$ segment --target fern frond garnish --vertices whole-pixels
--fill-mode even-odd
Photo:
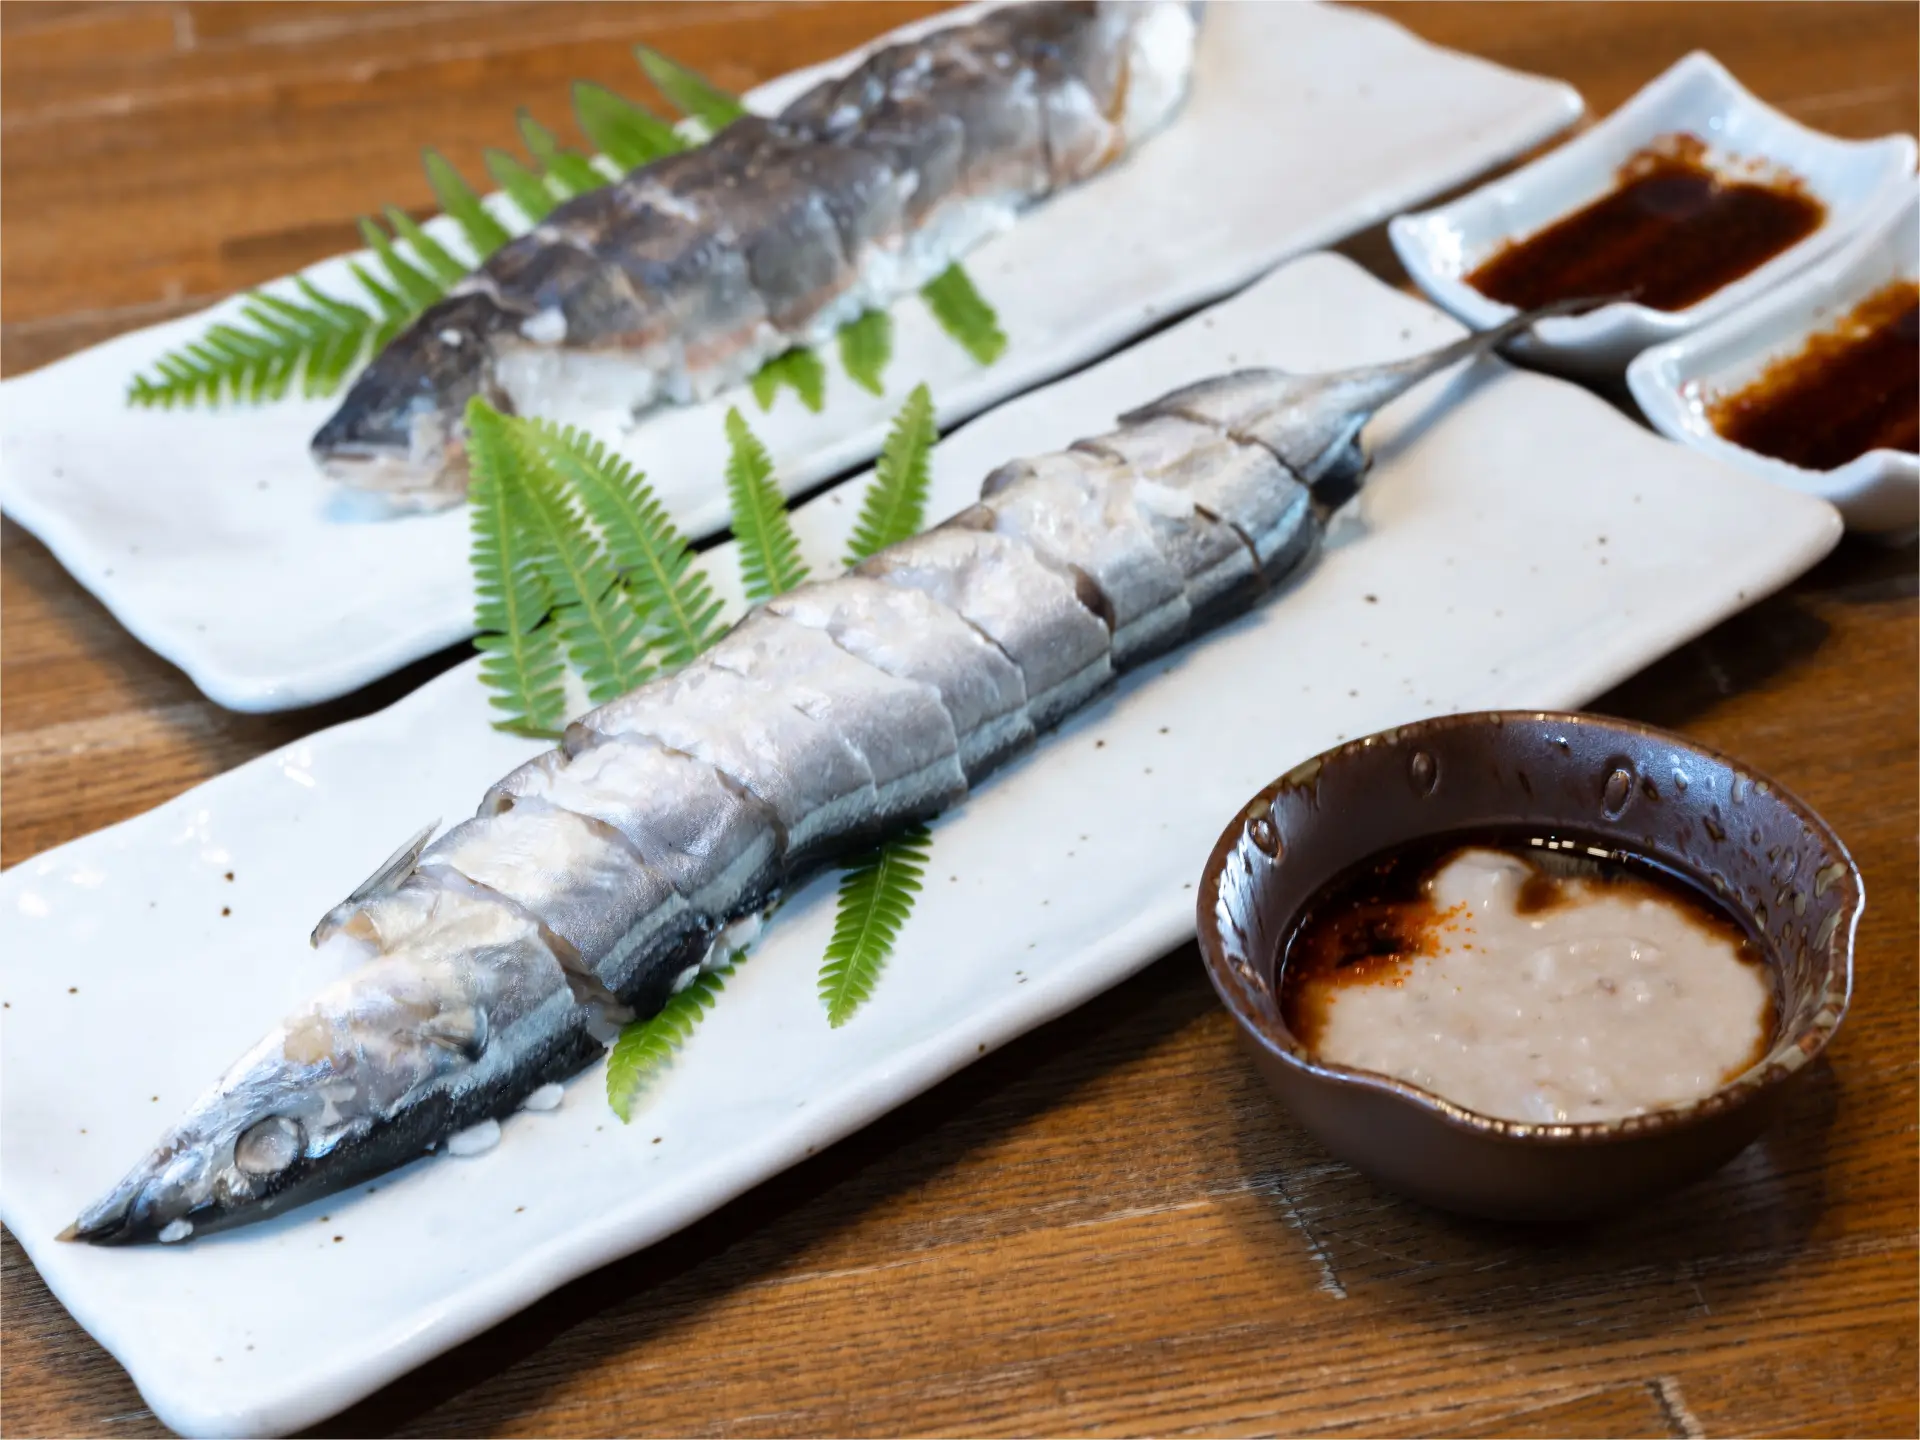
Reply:
[[[490,174],[529,221],[536,223],[550,213],[559,202],[544,178],[507,152],[490,148],[484,154],[484,162]]]
[[[349,269],[363,289],[373,298],[380,312],[380,320],[373,337],[373,345],[376,350],[381,347],[407,323],[415,312],[397,295],[378,280],[357,260],[349,261]]]
[[[627,1024],[616,1039],[608,1059],[606,1083],[609,1105],[623,1122],[630,1123],[633,1105],[647,1084],[661,1072],[690,1037],[699,1020],[712,1008],[724,984],[741,962],[736,959],[714,970],[701,972],[686,987],[670,997],[663,1008],[652,1017]]]
[[[735,97],[720,90],[700,75],[644,45],[636,47],[636,56],[645,73],[664,98],[690,118],[697,121],[711,136],[748,112]]]
[[[574,110],[581,132],[624,173],[687,148],[689,143],[676,134],[671,126],[640,106],[602,86],[579,80],[573,87]]]
[[[504,448],[515,466],[509,482],[508,512],[530,544],[532,563],[540,570],[554,599],[553,620],[566,654],[594,703],[604,703],[642,683],[652,672],[645,659],[647,640],[640,613],[619,586],[617,575],[570,499],[564,478],[550,460],[552,441],[529,421],[506,418],[501,425]],[[578,443],[570,435],[557,443],[571,450]]]
[[[998,326],[996,314],[981,296],[964,270],[957,261],[921,289],[922,296],[938,323],[954,339],[981,365],[990,365],[1003,353],[1008,339]]]
[[[833,1028],[843,1025],[869,996],[919,891],[930,850],[930,834],[925,826],[918,826],[885,843],[842,874],[835,923],[819,978],[819,994]]]
[[[787,351],[764,364],[751,379],[751,389],[762,411],[770,411],[782,385],[792,388],[809,411],[819,413],[824,406],[826,375],[824,366],[811,348],[799,347]]]
[[[513,496],[517,464],[505,429],[509,421],[476,396],[465,411],[470,470],[471,560],[476,592],[476,646],[482,653],[480,671],[492,706],[504,714],[495,727],[532,735],[555,735],[565,716],[564,667],[555,626],[544,623],[552,608],[552,593],[543,572],[525,546]]]
[[[470,270],[396,206],[386,206],[384,213],[396,236],[406,241],[425,264],[440,294],[463,278]]]
[[[720,636],[721,602],[713,596],[705,574],[694,564],[693,552],[642,475],[602,443],[581,432],[544,421],[532,421],[528,433],[556,474],[570,487],[603,540],[613,565],[621,572],[623,586],[642,616],[659,666],[669,671],[685,665]]]
[[[560,146],[554,136],[523,109],[518,114],[518,127],[529,151],[546,173],[549,181],[566,198],[602,187],[611,182],[585,158]]]
[[[483,260],[511,239],[508,231],[487,210],[456,168],[433,148],[423,150],[423,163],[430,185],[444,212],[458,224],[464,237],[478,259]]]
[[[169,408],[174,404],[217,403],[224,399],[257,403],[285,398],[299,376],[303,393],[310,397],[331,393],[361,356],[376,328],[374,318],[362,309],[325,296],[303,278],[296,282],[309,304],[302,305],[259,291],[249,296],[238,317],[251,331],[234,324],[216,323],[198,340],[156,361],[152,374],[135,376],[126,397],[131,404]]]
[[[937,436],[931,394],[924,382],[913,390],[893,421],[862,503],[861,512],[849,542],[848,567],[919,532],[924,525],[930,477],[930,453]]]
[[[411,314],[417,314],[440,298],[444,289],[401,256],[384,230],[370,218],[362,217],[359,222],[360,233],[370,248],[374,250],[388,276],[392,279],[399,297],[409,308]]]
[[[737,409],[729,409],[725,423],[729,447],[726,480],[732,511],[732,531],[739,544],[740,565],[745,593],[750,603],[761,603],[802,583],[808,577],[782,496],[772,482],[773,466],[770,457]]]
[[[874,309],[863,312],[857,319],[842,327],[838,333],[839,352],[842,368],[852,380],[876,396],[884,393],[884,371],[891,356],[892,334],[891,316],[887,311]]]

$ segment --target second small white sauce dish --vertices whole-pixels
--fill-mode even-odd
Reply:
[[[1753,96],[1710,54],[1695,51],[1667,70],[1606,119],[1541,159],[1434,210],[1396,217],[1389,226],[1390,241],[1412,278],[1432,300],[1475,329],[1491,328],[1514,313],[1513,307],[1479,292],[1465,278],[1506,243],[1523,240],[1611,192],[1622,164],[1664,135],[1691,134],[1707,146],[1707,163],[1716,170],[1766,166],[1793,174],[1826,207],[1825,221],[1807,237],[1687,308],[1666,312],[1630,302],[1610,304],[1580,316],[1545,321],[1513,346],[1515,353],[1542,365],[1576,374],[1617,374],[1637,353],[1700,327],[1766,291],[1840,246],[1908,186],[1915,164],[1915,140],[1903,134],[1867,141],[1843,141],[1800,125]]]
[[[1874,449],[1835,469],[1814,472],[1730,442],[1718,433],[1707,411],[1715,399],[1738,392],[1780,360],[1800,352],[1811,337],[1834,325],[1859,303],[1892,283],[1920,278],[1920,187],[1908,184],[1904,201],[1887,207],[1844,248],[1767,295],[1686,336],[1640,354],[1627,369],[1628,386],[1647,419],[1660,433],[1775,482],[1831,501],[1853,530],[1899,536],[1920,525],[1920,457],[1905,451]]]

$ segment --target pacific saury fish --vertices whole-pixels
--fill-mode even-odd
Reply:
[[[461,416],[475,393],[510,413],[551,414],[559,398],[623,409],[709,397],[789,348],[826,341],[839,326],[920,287],[1030,204],[1103,169],[1168,120],[1185,95],[1200,7],[1181,0],[1037,0],[877,50],[845,77],[820,82],[774,117],[743,116],[702,146],[640,166],[610,186],[574,197],[488,259],[382,350],[311,442],[316,459],[331,477],[423,509],[460,500],[467,483]]]
[[[564,743],[500,779],[472,817],[430,843],[420,834],[320,922],[314,941],[344,934],[371,956],[268,1033],[206,1093],[143,1161],[63,1235],[100,1243],[177,1239],[276,1213],[366,1179],[506,1115],[602,1055],[606,1013],[652,1013],[697,970],[728,955],[773,899],[840,855],[951,806],[996,766],[1127,670],[1244,610],[1313,552],[1326,514],[1348,496],[1366,468],[1358,433],[1377,408],[1443,367],[1489,348],[1563,304],[1401,362],[1314,376],[1250,369],[1191,384],[1120,418],[1118,428],[1059,452],[1007,463],[986,476],[978,504],[828,580],[806,583],[755,609],[695,662],[587,713],[567,729]]]

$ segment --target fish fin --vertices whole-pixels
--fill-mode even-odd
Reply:
[[[477,1060],[484,1051],[490,1037],[490,1028],[487,1011],[477,1006],[466,1006],[441,1011],[418,1029],[419,1036],[428,1042],[460,1054],[470,1061]]]
[[[397,889],[413,873],[425,848],[441,823],[437,818],[397,850],[341,902],[327,912],[315,926],[310,936],[310,944],[317,948],[333,935],[346,928],[358,910],[369,900]]]

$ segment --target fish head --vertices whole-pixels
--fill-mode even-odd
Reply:
[[[504,402],[493,382],[490,338],[501,316],[489,297],[474,292],[437,303],[389,343],[357,377],[337,410],[315,434],[310,445],[317,464],[330,478],[357,490],[377,492],[402,509],[438,509],[463,499],[468,479],[463,417],[468,400],[478,393],[498,406]]]
[[[60,1238],[106,1245],[176,1240],[229,1223],[242,1212],[251,1213],[306,1178],[315,1166],[312,1093],[302,1093],[303,1078],[310,1082],[315,1067],[289,1063],[281,1045],[262,1044],[199,1101],[115,1187],[82,1214]]]
[[[415,1087],[461,1058],[422,1029],[431,1006],[402,994],[356,995],[342,983],[271,1031],[232,1067],[116,1186],[82,1214],[59,1238],[105,1245],[175,1241],[272,1215],[341,1189],[393,1165],[395,1155],[418,1155],[443,1117],[431,1104],[410,1109],[398,1103]]]

